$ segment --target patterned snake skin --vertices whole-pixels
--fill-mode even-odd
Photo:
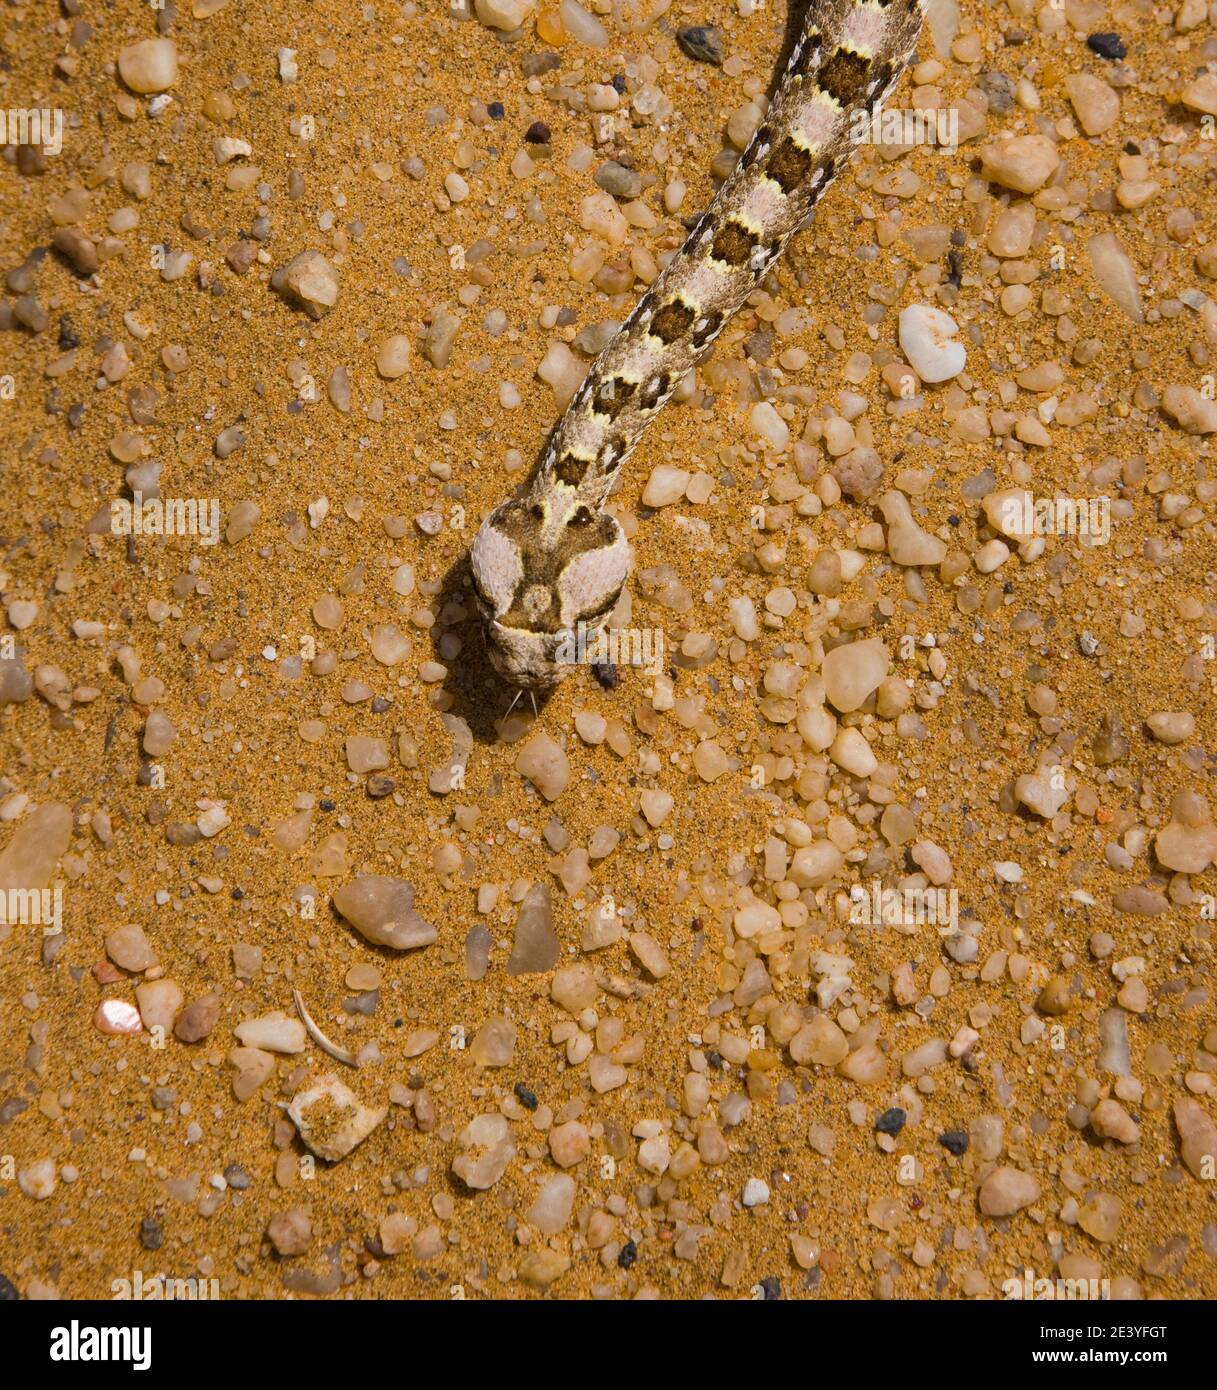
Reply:
[[[522,688],[551,689],[572,669],[562,655],[580,623],[593,635],[613,610],[629,571],[629,545],[615,520],[601,509],[617,472],[688,370],[696,364],[799,230],[870,127],[870,121],[912,57],[922,22],[921,0],[810,0],[806,21],[770,109],[731,174],[674,257],[600,355],[557,426],[527,494],[498,506],[482,525],[471,548],[472,569],[491,662],[505,679]]]

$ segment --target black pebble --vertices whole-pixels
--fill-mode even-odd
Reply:
[[[60,349],[65,352],[80,346],[80,339],[68,315],[64,314],[61,318],[59,330],[58,343]]]
[[[505,114],[505,109],[502,103],[498,101],[493,101],[487,105],[487,111],[490,118],[497,121],[503,119]]]
[[[616,689],[618,684],[618,673],[615,664],[608,662],[602,662],[592,665],[593,675],[602,688],[610,691]]]
[[[882,1112],[877,1118],[874,1125],[875,1131],[895,1136],[900,1132],[906,1121],[906,1113],[902,1108],[894,1107]]]
[[[19,1301],[19,1294],[17,1289],[7,1277],[0,1275],[0,1301]]]
[[[140,1230],[140,1241],[144,1248],[153,1251],[161,1248],[164,1237],[163,1230],[159,1222],[151,1217],[146,1217],[141,1221]]]
[[[517,1082],[514,1087],[514,1093],[522,1105],[530,1111],[536,1111],[538,1104],[538,1098],[530,1089],[521,1082]]]
[[[551,131],[547,124],[541,121],[535,121],[528,127],[524,137],[526,142],[536,144],[548,144],[551,138]]]
[[[1118,61],[1124,59],[1127,53],[1126,47],[1119,35],[1113,32],[1098,32],[1088,36],[1086,42],[1088,47],[1099,56],[1105,59]]]
[[[335,808],[335,804],[332,800],[326,799],[322,799],[319,804],[320,809],[327,812],[333,811]]]
[[[721,67],[723,55],[720,33],[714,26],[699,26],[683,27],[677,31],[677,41],[682,51],[691,59]]]
[[[624,94],[625,90],[625,78],[623,74],[618,73],[613,75],[610,81],[610,85],[616,90],[619,95]]]
[[[781,1296],[781,1287],[779,1279],[774,1276],[768,1276],[760,1280],[760,1286],[764,1295],[763,1301],[778,1301]]]
[[[945,1132],[939,1136],[938,1142],[956,1157],[961,1156],[968,1148],[969,1140],[966,1132],[955,1130]]]
[[[634,1240],[628,1240],[620,1250],[617,1261],[620,1268],[628,1271],[637,1259],[637,1248]]]

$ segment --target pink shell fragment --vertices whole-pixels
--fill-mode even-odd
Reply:
[[[109,1034],[128,1035],[139,1034],[142,1030],[142,1022],[137,1008],[129,1002],[117,998],[101,1001],[94,1015],[94,1024],[101,1032]]]

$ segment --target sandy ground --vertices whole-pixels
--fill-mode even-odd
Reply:
[[[33,278],[46,329],[5,323],[0,581],[16,653],[41,689],[2,709],[4,845],[46,803],[70,807],[74,830],[52,880],[62,886],[62,940],[20,922],[0,931],[0,1271],[23,1296],[107,1297],[118,1279],[216,1279],[222,1297],[891,1297],[999,1297],[1011,1276],[1106,1278],[1122,1296],[1211,1297],[1217,1289],[1217,1184],[1183,1161],[1175,1106],[1217,1115],[1210,867],[1172,874],[1152,848],[1178,793],[1211,794],[1215,750],[1213,436],[1187,432],[1158,407],[1171,382],[1202,393],[1217,335],[1201,253],[1214,237],[1214,150],[1201,113],[1173,99],[1217,54],[1205,9],[965,6],[939,64],[905,83],[946,103],[991,96],[979,130],[953,154],[920,147],[894,163],[865,148],[684,401],[671,404],[631,458],[617,502],[636,549],[628,624],[665,631],[671,684],[624,666],[614,690],[578,669],[539,712],[494,727],[510,700],[482,657],[460,560],[481,517],[526,474],[561,410],[535,369],[554,340],[626,313],[644,285],[602,288],[570,278],[595,167],[611,156],[642,174],[644,207],[608,260],[674,249],[711,194],[726,118],[769,87],[787,16],[678,2],[641,34],[606,13],[608,47],[546,46],[530,17],[515,40],[439,6],[315,3],[291,15],[240,4],[167,22],[181,65],[161,113],[118,78],[118,51],[157,32],[155,9],[81,1],[78,14],[35,3],[5,10],[0,106],[62,108],[64,149],[41,172],[1,166],[0,266],[16,268],[66,220],[102,251],[92,275],[49,253]],[[869,701],[842,721],[864,729],[880,769],[858,777],[805,742],[774,666],[813,671],[842,634],[884,641],[912,697],[903,719]],[[905,569],[885,552],[879,496],[834,496],[822,425],[852,390],[864,399],[856,434],[964,567]],[[1120,507],[1105,547],[1053,535],[1041,554],[980,574],[971,558],[991,538],[978,497],[1024,483],[1042,497],[1109,495]],[[163,496],[257,504],[258,524],[241,540],[89,534],[90,521],[124,486],[115,452],[160,465]],[[996,259],[986,245],[996,200],[1029,201],[980,177],[980,145],[1045,128],[1064,160],[1026,256]],[[980,952],[957,961],[933,924],[903,930],[850,923],[849,886],[927,884],[909,850],[937,846]],[[900,415],[878,369],[899,358],[897,311],[923,301],[951,310],[968,350],[967,370]],[[438,939],[418,952],[371,946],[333,910],[332,893],[360,871],[408,879]],[[233,1095],[235,1026],[292,1005],[293,987],[358,1071],[306,1044],[244,1101]],[[327,1073],[388,1116],[341,1162],[311,1161],[282,1106]],[[518,903],[531,883],[549,884],[563,963],[593,971],[595,1002],[568,1011],[550,997],[554,973],[507,974]],[[134,1001],[141,975],[220,1002],[208,1037],[109,1036],[93,1022],[102,999]],[[464,1127],[479,1113],[506,1113],[516,1153],[493,1187],[472,1192],[450,1170]],[[824,1010],[881,1072],[870,1085],[790,1055],[790,1032]],[[338,302],[316,322],[269,286],[271,272],[311,248],[337,268]],[[1085,241],[1115,231],[1136,267],[1145,320],[1136,324],[1097,285]],[[1080,132],[1063,83],[1080,70],[1109,80],[1121,66],[1119,118],[1097,136]],[[657,945],[664,966],[645,968],[646,942],[580,951],[590,907],[604,896]],[[565,747],[568,781],[551,803],[514,766],[536,730]],[[642,485],[665,462],[710,477],[708,500],[642,509]],[[1060,770],[1069,799],[1046,818],[1017,805],[1011,783],[1046,761]],[[440,712],[465,718],[475,736],[463,790],[428,790],[452,743]],[[374,798],[343,752],[353,735],[385,741],[393,789]],[[579,1050],[608,1019],[626,1082],[598,1094]],[[866,564],[834,597],[808,592],[817,548],[852,549]],[[604,824],[623,838],[572,895],[556,872]],[[502,1014],[517,1028],[509,1064],[479,1068],[464,1042]],[[159,964],[137,973],[107,963],[106,934],[139,924]],[[786,865],[807,838],[842,851],[827,883],[792,883]],[[607,123],[550,95],[617,78],[626,95]],[[718,25],[728,68],[690,61],[673,38],[687,24]],[[984,1197],[994,1168],[1034,1175],[1035,1195],[1010,1214]],[[670,564],[693,601],[679,614],[646,598],[638,575]],[[447,366],[426,360],[426,325],[442,304],[463,318]],[[1099,1016],[1127,1018],[1128,1076],[1099,1065]],[[786,449],[761,448],[753,404],[767,398],[790,418]],[[412,652],[392,667],[371,655],[372,630],[390,622],[412,637]],[[814,961],[825,950],[851,959],[845,991],[825,1003]],[[481,921],[495,941],[484,979],[467,978],[465,937]],[[971,407],[1040,420],[1038,431],[960,427]],[[1129,748],[1101,766],[1092,741],[1107,714],[1119,714]],[[582,1124],[588,1155],[561,1169],[547,1131]],[[891,848],[877,830],[888,801],[911,809],[916,832]],[[407,373],[382,379],[376,349],[394,333],[411,341]],[[1148,732],[1151,712],[1190,712],[1193,731],[1170,745]],[[261,257],[239,275],[224,256],[263,216]],[[727,601],[748,595],[764,619],[754,641],[735,635]],[[758,940],[735,929],[751,901],[786,906]],[[536,120],[553,136],[525,178],[511,168]],[[273,829],[311,804],[306,844],[285,852]],[[930,226],[959,235],[926,259],[901,231]],[[1129,50],[1120,66],[1085,48],[1093,31],[1118,32]],[[176,733],[163,756],[141,749],[153,707]],[[1095,1132],[1102,1100],[1134,1125],[1133,1142]],[[1124,209],[1111,193],[1119,181],[1160,185],[1144,206]],[[573,727],[580,710],[608,720],[608,742],[588,745]],[[213,801],[231,820],[216,835],[182,834]],[[332,673],[284,670],[284,657],[330,650]],[[709,740],[730,768],[707,783],[692,758]],[[1058,362],[1062,385],[1027,390],[1019,371]],[[155,247],[193,256],[181,279],[163,279]],[[674,798],[658,827],[638,813],[646,789]],[[564,1172],[574,1183],[548,1188],[558,1230],[532,1210],[539,1189]],[[659,86],[672,114],[628,109],[645,85]],[[638,1161],[659,1133],[680,1177]],[[341,593],[341,626],[319,627],[313,605]],[[233,947],[262,949],[253,978],[238,978]],[[336,367],[350,372],[349,412],[326,390]],[[156,391],[153,418],[133,419],[130,390]],[[1141,885],[1153,911],[1119,910],[1117,894]],[[217,164],[218,137],[247,140],[250,152]],[[342,1009],[377,977],[372,1016]],[[1029,305],[1008,313],[1002,291],[1027,279]],[[529,81],[521,63],[550,51],[561,62]],[[221,460],[216,437],[237,424],[245,442]],[[968,1152],[954,1157],[938,1135],[972,1130]],[[912,1051],[951,1039],[919,1077]],[[1062,425],[1045,401],[1088,400]],[[906,961],[916,984],[905,1005],[892,992]],[[470,195],[454,205],[444,179],[459,169]],[[688,185],[679,213],[665,211],[665,186]],[[298,80],[280,80],[282,48],[295,49]],[[1040,110],[1008,97],[1025,77]],[[123,186],[144,162],[148,197]],[[493,253],[461,268],[479,238]]]

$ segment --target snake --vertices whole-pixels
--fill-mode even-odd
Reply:
[[[922,25],[922,0],[811,0],[770,106],[709,206],[694,222],[684,242],[600,353],[553,430],[529,485],[488,513],[470,546],[470,571],[488,659],[501,678],[521,691],[550,692],[573,670],[572,651],[588,650],[617,605],[630,571],[631,548],[620,524],[604,507],[609,493],[640,437],[784,251],[791,238],[807,225],[820,198],[842,171],[913,56]]]

